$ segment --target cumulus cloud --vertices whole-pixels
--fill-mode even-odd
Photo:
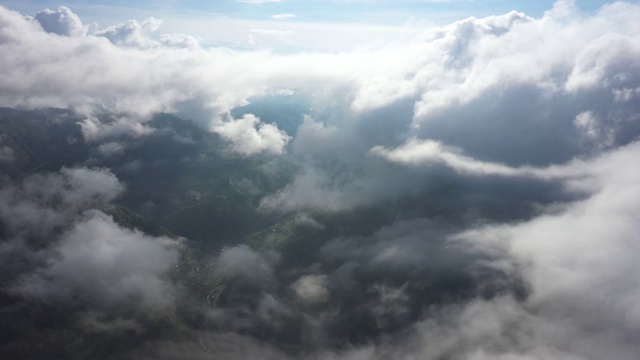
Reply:
[[[276,125],[261,123],[259,118],[251,114],[247,114],[240,119],[234,119],[230,121],[225,121],[218,124],[214,127],[214,131],[230,142],[233,150],[241,154],[250,155],[262,152],[278,154],[282,154],[286,145],[292,138],[283,131],[278,129]]]
[[[14,290],[24,295],[46,301],[71,301],[78,293],[96,303],[107,306],[118,304],[127,306],[156,307],[172,306],[174,299],[173,289],[162,275],[172,268],[177,259],[177,249],[170,239],[158,239],[146,236],[139,232],[120,228],[111,218],[99,211],[86,213],[67,233],[63,234],[53,249],[49,249],[52,253],[52,257],[48,259],[46,266],[20,278]]]
[[[81,129],[84,140],[88,143],[99,143],[105,141],[121,138],[136,137],[147,135],[155,130],[143,124],[147,118],[131,117],[119,117],[115,119],[101,120],[95,115],[89,112],[83,120],[77,123]]]
[[[57,76],[59,64],[55,62],[28,62],[40,70],[30,69],[32,73],[49,75],[38,79],[39,88],[66,89],[63,97],[36,91],[28,76],[21,76],[22,84],[4,92],[4,103],[37,106],[73,106],[111,103],[119,111],[145,112],[169,110],[190,99],[213,118],[253,97],[263,94],[267,87],[287,88],[321,100],[323,94],[316,85],[321,80],[323,91],[333,94],[339,90],[348,90],[343,99],[345,105],[358,112],[385,107],[403,99],[411,100],[415,106],[415,122],[426,130],[441,122],[439,114],[458,108],[476,108],[485,95],[528,86],[544,100],[565,88],[572,92],[594,82],[607,83],[620,94],[633,88],[633,38],[629,35],[635,31],[632,13],[638,10],[633,5],[621,3],[605,7],[597,17],[578,20],[570,27],[548,16],[541,19],[533,19],[517,12],[481,19],[468,19],[440,29],[427,32],[421,41],[405,47],[387,48],[374,52],[334,55],[276,55],[215,49],[186,53],[180,50],[142,53],[133,49],[116,49],[96,40],[97,35],[72,39],[57,39],[57,45],[44,50],[53,52],[47,58],[59,58],[58,54],[65,54],[83,64],[92,64],[92,68],[74,67],[86,81],[74,81],[74,85]],[[107,36],[116,43],[144,45],[160,24],[159,20],[149,19],[142,23],[133,22],[99,31],[98,35]],[[22,18],[5,10],[3,26],[6,31],[19,29],[26,41],[2,44],[8,54],[49,41],[46,35],[40,34]],[[604,71],[616,71],[606,58],[628,59],[625,80],[622,73],[606,75],[622,86],[604,80]],[[3,58],[6,68],[22,69],[7,56]],[[108,79],[116,66],[121,74],[117,83]],[[84,55],[74,51],[81,45],[96,50]],[[246,66],[255,62],[271,64],[265,67]],[[597,68],[587,64],[602,58]],[[174,41],[177,36],[166,36],[169,43]],[[573,116],[589,109],[581,108]],[[575,108],[585,105],[575,101]],[[12,84],[8,73],[6,84]]]
[[[46,201],[55,197],[59,196],[64,204],[68,204],[80,208],[86,208],[111,201],[123,191],[124,187],[110,171],[106,169],[97,169],[75,168],[70,169],[64,168],[60,171],[60,176],[54,174],[47,176],[35,175],[25,180],[22,187],[27,195],[34,195]]]
[[[141,23],[134,20],[98,31],[93,34],[68,38],[53,38],[45,32],[39,31],[27,19],[2,7],[3,48],[14,55],[2,57],[3,66],[11,66],[15,71],[3,74],[2,105],[9,106],[41,107],[46,106],[72,108],[87,116],[82,125],[86,138],[110,137],[113,133],[129,132],[139,134],[145,131],[143,123],[151,114],[161,111],[177,111],[208,128],[216,128],[227,134],[240,135],[244,140],[235,138],[237,147],[245,152],[251,153],[262,150],[277,152],[288,139],[272,124],[259,124],[253,120],[243,119],[237,126],[232,126],[233,121],[223,121],[224,114],[234,107],[245,103],[247,98],[261,93],[258,74],[245,76],[247,65],[268,54],[253,54],[247,58],[242,53],[221,49],[203,52],[193,37],[179,34],[162,34],[157,39],[152,36],[162,24],[160,20],[150,18]],[[45,57],[70,59],[73,63],[74,72],[69,74],[69,61],[45,62],[34,59],[38,65],[28,65],[24,56],[16,56],[28,48],[36,48],[50,53],[37,55],[39,60]],[[99,117],[107,111],[124,115],[115,121],[104,123]],[[257,138],[261,144],[246,145],[249,137]],[[253,132],[241,130],[252,126],[257,127]],[[101,38],[108,38],[111,43],[105,43]],[[231,87],[241,90],[236,95]]]
[[[135,20],[129,20],[128,23],[111,26],[103,30],[97,31],[94,35],[105,37],[115,45],[126,46],[132,46],[144,48],[152,46],[155,44],[149,36],[160,28],[162,21],[152,17],[145,20],[141,23]]]
[[[39,12],[35,15],[35,18],[45,31],[63,36],[81,36],[87,34],[88,27],[82,24],[80,18],[67,7],[61,6],[56,10],[45,9]]]
[[[35,356],[45,348],[47,353],[70,355],[73,351],[66,349],[69,342],[84,343],[89,337],[97,336],[107,343],[120,336],[137,337],[149,333],[149,328],[143,324],[148,315],[160,319],[173,314],[178,292],[169,278],[169,272],[176,264],[181,246],[175,239],[147,236],[138,231],[123,228],[101,210],[124,191],[124,185],[109,171],[104,169],[64,168],[56,173],[31,175],[16,181],[3,179],[3,187],[0,193],[0,254],[2,287],[0,292],[6,301],[1,307],[6,319],[22,319],[7,327],[7,321],[0,324],[13,338],[0,347],[0,354]],[[53,333],[61,340],[59,345],[42,345],[41,340],[49,338]],[[111,354],[121,351],[116,347],[110,347]]]
[[[57,227],[67,224],[69,220],[84,210],[110,202],[124,191],[124,185],[109,171],[104,169],[64,168],[59,173],[49,174],[37,174],[26,178],[19,185],[11,184],[0,191],[0,216],[5,226],[13,232],[29,232],[41,235],[46,235]]]
[[[294,283],[293,282],[292,287],[299,299],[305,303],[311,304],[320,302],[324,302],[328,300],[329,294],[327,288],[327,280],[326,276],[318,275],[308,275],[300,278]]]
[[[161,34],[159,37],[159,41],[164,45],[169,47],[182,48],[187,48],[196,49],[200,47],[200,43],[197,38],[189,35],[183,34]]]
[[[101,211],[91,209],[104,207],[123,191],[124,187],[110,171],[100,169],[64,168],[59,173],[31,175],[18,184],[7,186],[0,193],[0,224],[3,230],[3,238],[0,255],[3,260],[3,270],[9,278],[4,290],[18,296],[51,304],[84,301],[109,308],[116,302],[126,307],[157,308],[170,309],[174,299],[173,288],[164,276],[177,259],[177,243],[167,238],[151,238],[137,231],[123,229]]]
[[[466,175],[541,175],[534,168],[569,162],[576,157],[593,155],[634,140],[638,134],[637,106],[622,99],[633,95],[638,83],[635,57],[634,24],[627,15],[638,8],[625,2],[605,6],[596,17],[580,17],[574,8],[571,23],[556,13],[549,13],[539,20],[514,12],[501,16],[460,21],[444,28],[427,32],[422,43],[401,50],[404,61],[391,64],[376,74],[360,80],[347,104],[352,112],[339,115],[340,122],[327,118],[321,123],[304,122],[294,140],[295,153],[306,156],[329,136],[332,147],[321,147],[323,159],[334,149],[334,158],[343,161],[345,156],[366,158],[367,154],[379,155],[397,162],[418,162],[444,165]],[[403,118],[412,122],[394,132],[371,121],[388,109],[403,102],[399,99],[408,99],[411,114],[406,115],[398,111],[387,115],[380,124],[401,123]],[[367,127],[379,126],[386,135],[369,142],[368,149],[358,148],[366,141]],[[288,194],[290,204],[311,205],[309,201],[300,202],[292,187]],[[371,172],[364,171],[367,175],[343,187],[357,186],[370,179]],[[328,194],[319,198],[317,207],[325,207]],[[316,168],[312,173],[331,174],[331,169]],[[328,189],[318,180],[318,193]],[[349,198],[336,193],[336,197],[350,203]],[[377,64],[382,69],[384,58]],[[300,174],[301,183],[307,174]],[[305,132],[313,126],[318,130]],[[309,191],[300,191],[301,197]],[[335,135],[328,135],[331,128]]]

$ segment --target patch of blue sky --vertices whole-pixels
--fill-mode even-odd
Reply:
[[[133,2],[125,0],[57,0],[2,0],[0,4],[27,14],[32,14],[44,8],[55,8],[60,5],[69,6],[84,19],[107,25],[100,17],[105,17],[109,20],[120,15],[123,21],[132,15],[141,14],[158,17],[165,16],[195,16],[199,13],[217,14],[237,18],[257,20],[268,19],[277,14],[296,14],[295,20],[303,22],[371,23],[392,25],[404,23],[408,18],[427,18],[434,23],[446,23],[471,16],[479,17],[500,14],[513,10],[521,11],[532,17],[539,17],[554,5],[554,0],[367,0],[284,0],[276,2],[263,0],[219,0],[163,1],[141,0]],[[576,0],[576,7],[587,13],[595,11],[609,1],[601,0]]]
[[[133,2],[126,0],[25,0],[0,0],[0,4],[27,15],[32,15],[45,8],[54,9],[61,5],[67,6],[80,17],[85,24],[96,23],[101,28],[125,22],[130,19],[141,21],[151,16],[164,21],[159,33],[180,33],[196,36],[204,47],[221,46],[244,49],[269,49],[286,52],[303,50],[324,51],[342,51],[364,46],[379,46],[385,43],[397,43],[420,33],[426,29],[446,24],[472,16],[479,17],[503,14],[515,9],[537,19],[554,6],[555,0],[337,0],[192,0],[188,1],[168,0],[141,0]],[[575,6],[585,14],[593,13],[610,0],[575,0]]]

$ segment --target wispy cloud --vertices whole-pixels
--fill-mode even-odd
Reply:
[[[273,19],[278,20],[287,20],[292,19],[297,17],[295,16],[297,15],[288,13],[286,14],[276,14],[272,16]]]

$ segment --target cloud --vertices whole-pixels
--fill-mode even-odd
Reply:
[[[149,313],[172,314],[176,299],[176,291],[167,276],[177,261],[179,245],[174,239],[149,237],[139,232],[122,228],[98,208],[103,208],[123,192],[124,187],[110,171],[102,169],[64,168],[57,173],[31,175],[16,183],[5,184],[0,194],[0,227],[3,231],[0,246],[0,258],[2,262],[2,295],[11,300],[2,307],[8,316],[23,317],[23,309],[9,305],[27,302],[37,308],[35,317],[45,322],[36,324],[27,319],[13,328],[16,334],[14,345],[19,347],[21,329],[26,327],[43,336],[61,325],[55,321],[47,322],[53,308],[64,305],[67,318],[82,317],[77,325],[93,333],[99,332],[108,339],[115,334],[130,331],[141,333],[146,331],[138,321]],[[81,340],[86,335],[76,335],[73,331],[64,336],[69,340]],[[88,318],[80,315],[89,310],[92,315]],[[55,346],[49,350],[57,351]]]
[[[148,319],[152,318],[168,326],[180,293],[170,280],[169,273],[176,265],[182,245],[174,239],[147,236],[136,230],[124,229],[101,210],[124,191],[124,185],[109,171],[104,169],[64,168],[58,172],[35,174],[19,180],[4,179],[0,197],[0,255],[2,288],[0,292],[5,301],[1,307],[6,319],[22,319],[18,321],[3,322],[0,327],[12,336],[0,349],[1,354],[19,354],[26,357],[39,356],[45,348],[47,354],[61,354],[67,357],[76,352],[87,350],[68,349],[68,343],[89,344],[96,335],[100,343],[109,344],[110,355],[124,351],[117,344],[122,336],[137,340],[151,332]],[[61,341],[47,343],[52,335]]]
[[[105,37],[115,45],[126,46],[131,46],[143,48],[154,46],[155,42],[150,39],[149,35],[155,32],[160,28],[162,21],[151,17],[140,23],[135,20],[129,20],[127,24],[120,24],[115,26],[111,26],[103,30],[99,30],[93,35]]]
[[[305,303],[311,304],[320,302],[324,302],[328,300],[329,294],[326,287],[327,283],[327,279],[326,276],[318,275],[308,275],[300,278],[291,285],[299,299]]]
[[[475,249],[504,254],[494,265],[514,271],[518,267],[531,287],[531,294],[523,304],[479,303],[472,305],[483,309],[484,317],[505,329],[510,320],[505,317],[504,309],[510,309],[511,316],[521,317],[520,325],[514,328],[519,334],[513,343],[508,342],[493,351],[485,348],[486,356],[504,355],[509,353],[536,358],[549,351],[568,358],[596,358],[602,356],[612,356],[623,359],[632,358],[638,344],[623,339],[637,328],[637,303],[636,282],[636,263],[633,259],[637,247],[635,222],[630,215],[635,211],[637,193],[635,184],[638,174],[636,169],[628,166],[634,157],[632,148],[624,148],[614,154],[595,168],[601,182],[589,198],[575,203],[559,213],[543,214],[530,221],[511,226],[492,225],[462,232],[455,237],[456,241],[462,241]],[[497,338],[495,329],[486,334],[485,345],[503,339]],[[617,171],[610,172],[613,165]]]
[[[63,168],[59,173],[49,174],[38,174],[27,177],[19,185],[11,184],[0,191],[0,217],[6,228],[15,233],[27,232],[42,236],[54,231],[57,227],[67,224],[70,218],[85,210],[110,202],[124,191],[124,187],[110,171],[105,169],[69,168]]]
[[[45,31],[63,36],[82,36],[86,34],[88,30],[87,26],[83,25],[79,17],[68,8],[69,7],[61,6],[55,11],[48,9],[46,9],[39,12],[35,15],[35,18]]]
[[[610,153],[589,165],[592,179],[583,181],[593,184],[588,197],[561,208],[550,207],[531,219],[513,224],[496,223],[459,230],[458,226],[447,228],[432,222],[407,222],[386,228],[363,243],[353,239],[335,240],[322,250],[331,261],[357,262],[350,272],[358,275],[360,266],[372,266],[368,276],[377,273],[391,278],[405,266],[417,272],[444,266],[473,269],[468,275],[482,269],[496,271],[491,275],[475,278],[475,286],[508,284],[507,289],[515,290],[514,284],[525,282],[527,296],[522,297],[499,290],[491,296],[448,302],[430,307],[423,318],[415,323],[408,334],[372,345],[363,345],[341,352],[328,352],[326,358],[348,359],[359,356],[370,358],[419,358],[434,359],[444,357],[479,359],[542,359],[551,357],[562,359],[589,359],[610,356],[621,359],[632,359],[639,348],[631,335],[637,331],[637,277],[629,275],[637,273],[637,224],[632,215],[636,212],[638,192],[636,184],[640,174],[632,164],[639,144],[632,144]],[[398,319],[411,312],[410,304],[417,286],[413,284],[395,288],[373,287],[379,298],[371,308],[380,321]],[[384,298],[395,299],[389,303],[400,308],[386,308]],[[426,282],[429,276],[407,277]],[[431,286],[429,294],[441,293]],[[449,273],[447,283],[452,284],[453,275]],[[442,260],[443,253],[454,257]]]
[[[213,130],[230,142],[233,150],[244,155],[251,155],[262,152],[277,154],[282,154],[291,138],[283,131],[278,129],[276,125],[261,123],[259,118],[251,114],[247,114],[240,119],[234,119],[230,121],[218,123]]]
[[[88,143],[99,143],[103,141],[114,140],[114,139],[131,137],[135,138],[153,133],[155,130],[142,123],[148,119],[133,116],[127,117],[126,116],[108,120],[100,120],[95,114],[91,113],[86,114],[84,119],[78,123],[81,129],[84,140]]]
[[[261,202],[261,208],[270,211],[289,211],[298,209],[315,208],[320,208],[330,210],[340,210],[353,205],[343,197],[344,194],[340,191],[335,191],[336,187],[332,185],[332,181],[323,174],[313,169],[308,169],[302,174],[300,174],[280,192],[265,198]]]
[[[122,144],[117,142],[108,142],[110,143],[105,143],[100,145],[96,148],[97,152],[102,156],[106,158],[123,154],[126,147]]]
[[[246,102],[246,98],[261,92],[255,86],[254,76],[240,75],[254,59],[245,58],[242,54],[223,49],[203,52],[192,37],[176,34],[163,34],[157,40],[152,36],[162,23],[152,17],[141,23],[135,21],[106,28],[89,35],[70,38],[55,38],[34,28],[29,21],[17,14],[2,8],[2,27],[9,38],[1,45],[8,51],[17,51],[12,55],[2,57],[3,65],[12,66],[16,72],[2,74],[6,88],[0,90],[3,105],[35,107],[48,106],[72,108],[88,118],[82,122],[84,138],[95,140],[112,137],[116,133],[131,133],[138,134],[148,131],[143,124],[154,112],[183,109],[185,115],[199,114],[194,120],[206,127],[219,129],[227,134],[246,127],[249,120],[242,120],[235,127],[230,125],[233,121],[223,121],[224,114],[232,108]],[[288,138],[271,124],[256,124],[255,136],[263,143],[256,148],[277,153]],[[33,59],[37,64],[25,64],[26,57],[16,55],[29,48],[40,48],[49,53],[41,57],[57,58],[62,56],[70,60],[48,62]],[[114,121],[104,122],[100,117],[107,110],[124,115]],[[233,94],[228,86],[240,89],[242,94]],[[239,141],[237,148],[247,149],[246,142]],[[41,90],[32,92],[36,82]],[[75,70],[69,74],[70,62]],[[256,145],[252,145],[248,152],[253,152]],[[100,39],[109,38],[110,44]],[[50,93],[46,88],[58,90]]]
[[[61,238],[51,251],[53,256],[46,261],[48,265],[20,278],[14,290],[24,295],[46,301],[69,301],[79,294],[93,302],[110,307],[115,304],[153,308],[158,307],[169,307],[173,305],[174,295],[172,286],[162,277],[177,262],[177,249],[170,239],[158,239],[146,236],[137,231],[125,230],[116,225],[111,218],[103,213],[96,211],[87,213],[66,233]]]
[[[419,141],[412,139],[402,146],[391,151],[378,146],[371,149],[372,153],[383,157],[391,161],[413,165],[423,163],[443,164],[452,168],[461,173],[465,174],[513,176],[526,172],[500,164],[479,161],[457,153],[456,149],[448,149],[439,142],[431,140],[427,140]]]
[[[150,111],[171,111],[187,100],[210,118],[196,119],[203,122],[212,122],[223,113],[253,96],[259,96],[269,87],[287,87],[312,98],[318,91],[318,80],[330,94],[339,89],[348,89],[345,103],[357,112],[383,108],[401,99],[407,99],[414,102],[416,112],[414,122],[426,131],[440,123],[438,111],[448,112],[450,108],[470,108],[490,93],[515,86],[529,85],[544,101],[551,93],[564,87],[561,74],[567,71],[572,74],[566,86],[574,90],[585,80],[586,63],[573,69],[574,58],[598,37],[611,33],[618,27],[621,41],[634,31],[630,15],[635,9],[630,3],[603,8],[599,18],[602,22],[587,18],[570,27],[549,17],[533,20],[518,12],[481,19],[468,19],[440,29],[427,32],[422,41],[405,46],[339,56],[305,55],[284,56],[216,50],[186,52],[182,50],[140,53],[134,49],[117,49],[95,41],[97,36],[92,35],[70,39],[57,39],[56,45],[44,48],[38,44],[48,42],[48,38],[27,27],[24,20],[15,16],[5,16],[5,29],[21,29],[25,41],[20,44],[4,43],[6,54],[21,53],[26,47],[39,47],[50,52],[48,59],[71,58],[78,63],[72,76],[62,77],[65,73],[56,62],[29,61],[30,69],[4,58],[5,68],[14,68],[21,81],[5,73],[4,105],[19,104],[30,106],[79,106],[111,103],[118,111],[132,111],[146,114]],[[159,25],[159,20],[149,19],[142,23],[132,22],[98,31],[97,35],[106,36],[117,44],[130,47],[159,46],[173,44],[192,49],[195,42],[179,35],[165,34],[163,42],[150,37]],[[48,74],[39,78],[38,92],[27,73]],[[573,39],[570,50],[559,42],[561,37]],[[65,89],[64,94],[43,93],[43,89]],[[617,47],[631,52],[627,57],[632,58],[633,48],[620,43]],[[602,55],[583,54],[584,60],[606,56],[604,50]],[[575,26],[587,29],[578,37],[573,35]],[[626,85],[611,90],[619,92],[637,88]],[[543,41],[527,42],[532,34],[538,34]],[[255,68],[248,65],[257,61],[271,65]],[[535,51],[530,49],[544,44],[554,45]],[[94,51],[80,53],[77,49],[82,46]],[[574,115],[589,109],[578,109]],[[530,70],[523,72],[520,65]],[[529,48],[521,47],[526,42]]]
[[[488,249],[500,247],[520,262],[530,264],[529,272],[534,289],[532,300],[538,301],[537,297],[545,298],[558,296],[563,293],[592,292],[591,298],[596,302],[600,301],[599,296],[622,296],[627,286],[619,286],[619,283],[636,282],[635,277],[623,276],[634,266],[625,252],[633,253],[636,246],[633,233],[635,226],[633,220],[625,214],[631,214],[635,205],[636,190],[634,182],[639,173],[630,165],[639,145],[634,143],[590,164],[593,180],[581,179],[590,185],[591,195],[586,199],[575,203],[559,214],[544,214],[529,222],[509,227],[486,227],[463,233],[457,236],[472,245]],[[607,262],[615,262],[605,268],[601,267]]]
[[[159,38],[160,43],[168,47],[181,48],[187,48],[196,49],[200,47],[200,43],[198,39],[192,36],[184,34],[161,34]]]
[[[288,14],[276,14],[271,17],[275,20],[287,20],[292,19],[298,17],[294,14],[286,13]]]
[[[254,251],[245,245],[225,249],[221,254],[218,259],[216,267],[219,274],[226,279],[238,279],[254,286],[260,286],[267,285],[275,280],[272,267],[278,260],[276,254],[261,254]]]
[[[423,43],[398,50],[405,61],[383,65],[385,58],[379,58],[379,73],[360,80],[345,102],[354,113],[341,113],[339,121],[323,118],[317,130],[308,132],[309,123],[303,123],[294,141],[294,152],[307,157],[316,142],[322,144],[329,128],[335,133],[320,157],[327,158],[332,151],[335,159],[376,154],[398,162],[418,162],[445,165],[462,175],[545,176],[539,170],[550,165],[568,163],[575,157],[591,156],[634,140],[639,133],[636,106],[622,100],[626,94],[633,95],[638,83],[638,70],[631,54],[637,52],[629,12],[638,11],[635,6],[623,2],[604,7],[595,17],[574,17],[571,24],[549,15],[537,20],[516,12],[482,19],[468,19],[424,34]],[[406,99],[414,113],[406,115],[397,110],[381,120],[382,124],[409,119],[411,123],[395,132],[384,129],[366,151],[361,147],[367,125],[374,127],[372,119],[393,106],[402,104],[401,99]],[[372,169],[352,183],[348,181],[334,193],[347,207],[357,203],[341,193],[342,188],[353,194],[352,188],[371,180]],[[315,205],[323,208],[331,197],[323,181],[317,180],[317,193],[325,193]],[[286,195],[291,206],[311,205],[310,201],[298,202],[293,186]],[[333,169],[316,168],[310,172],[320,180]],[[572,51],[568,49],[560,39],[572,39]],[[371,63],[362,60],[362,72]],[[308,187],[298,194],[309,197]],[[532,47],[540,46],[540,51],[530,52]],[[379,198],[386,198],[387,191],[382,191]],[[300,174],[300,183],[308,175]],[[362,121],[362,128],[357,128],[357,121]],[[350,145],[339,147],[339,141]],[[620,31],[611,33],[616,26]],[[389,183],[395,183],[396,176]]]
[[[313,207],[348,208],[354,205],[375,202],[374,190],[393,188],[397,181],[379,172],[380,163],[367,158],[386,149],[387,158],[413,146],[414,154],[418,154],[417,145],[441,144],[437,161],[464,175],[481,172],[507,173],[533,166],[539,167],[564,163],[584,153],[591,155],[630,142],[638,132],[636,102],[625,100],[632,97],[637,87],[634,34],[637,26],[632,17],[638,6],[620,2],[605,7],[593,16],[575,16],[570,23],[553,11],[537,20],[516,12],[479,19],[471,18],[425,33],[419,41],[400,46],[342,54],[307,54],[285,55],[217,49],[186,48],[157,51],[159,44],[143,51],[119,41],[120,47],[97,42],[95,35],[63,40],[56,48],[69,53],[81,43],[101,56],[81,59],[96,68],[77,77],[91,80],[69,83],[55,63],[41,64],[41,72],[53,77],[38,80],[38,88],[65,89],[63,94],[38,94],[27,76],[3,83],[13,85],[4,92],[4,104],[40,105],[100,108],[106,104],[121,112],[134,112],[113,124],[84,120],[84,128],[88,138],[112,131],[137,134],[145,132],[144,120],[154,111],[175,111],[200,123],[227,138],[232,149],[243,154],[283,154],[292,136],[255,118],[228,119],[225,113],[251,99],[285,87],[312,100],[316,120],[306,120],[292,141],[294,156],[333,159],[351,169],[354,164],[362,169],[335,176],[313,161],[295,182],[307,189],[298,191],[291,185],[277,202],[280,208]],[[146,33],[143,24],[119,27],[135,33],[136,45],[148,40],[156,22],[150,21]],[[47,37],[25,28],[32,46]],[[379,191],[381,199],[403,193],[395,190]],[[11,26],[28,26],[19,19],[8,16]],[[103,78],[117,67],[122,75]],[[16,68],[19,74],[21,65],[8,62],[5,68]],[[111,81],[118,77],[125,77],[136,81]],[[327,135],[332,146],[324,146]],[[269,64],[261,67],[250,66],[256,63]],[[578,10],[567,7],[569,14]]]
[[[590,14],[580,13],[571,2],[560,2],[538,20],[518,12],[464,20],[427,32],[414,41],[340,53],[285,53],[200,47],[188,37],[157,34],[159,21],[130,22],[95,32],[61,36],[17,13],[0,8],[0,105],[16,107],[62,107],[77,110],[84,139],[105,156],[120,154],[127,139],[155,131],[147,121],[157,112],[174,112],[220,135],[236,153],[283,155],[300,167],[291,182],[260,200],[262,211],[284,212],[305,209],[314,217],[293,216],[286,226],[314,231],[301,245],[291,240],[280,255],[239,244],[228,247],[212,260],[215,280],[225,286],[214,308],[206,303],[186,333],[204,341],[191,341],[187,336],[156,340],[133,352],[211,357],[207,347],[237,357],[279,357],[281,351],[326,359],[391,358],[544,359],[637,358],[639,329],[637,243],[638,185],[640,57],[640,6],[618,1]],[[79,316],[89,329],[135,329],[137,323],[121,312],[103,309],[105,303],[138,300],[141,308],[168,307],[179,297],[163,274],[176,263],[177,251],[168,239],[151,237],[119,227],[98,209],[116,198],[125,188],[110,171],[75,168],[10,182],[0,191],[0,217],[3,221],[2,264],[18,294],[33,301],[73,301],[75,294],[112,317]],[[275,124],[289,117],[258,112],[231,117],[232,110],[266,96],[274,103],[282,100],[282,88],[309,102],[287,134]],[[282,35],[291,29],[276,27],[270,34]]]
[[[14,161],[15,157],[15,151],[10,147],[6,146],[2,146],[1,148],[0,146],[0,163],[8,163]]]

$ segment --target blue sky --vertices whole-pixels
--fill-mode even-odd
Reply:
[[[95,1],[79,0],[56,1],[52,0],[2,0],[0,4],[25,13],[31,13],[47,7],[51,8],[61,5],[69,6],[77,13],[94,21],[100,20],[101,12],[108,8],[106,16],[110,11],[120,11],[127,9],[134,13],[187,14],[197,12],[217,13],[235,17],[257,19],[268,18],[277,13],[292,13],[297,15],[297,19],[301,21],[344,22],[372,22],[393,24],[404,21],[409,17],[423,17],[431,19],[440,16],[446,21],[451,20],[451,16],[465,17],[470,16],[483,16],[502,13],[515,9],[537,18],[553,5],[553,0],[427,0],[285,0],[272,2],[268,0],[227,0],[157,1],[143,0],[134,2],[121,0],[99,0]],[[577,0],[576,5],[581,9],[588,12],[595,10],[609,1],[599,0]],[[263,3],[251,3],[255,2],[266,1]],[[127,16],[124,12],[123,19]]]
[[[163,20],[161,32],[181,33],[196,36],[204,45],[285,49],[311,48],[321,51],[340,51],[364,44],[375,46],[381,43],[397,42],[414,34],[419,34],[427,28],[445,24],[471,16],[480,17],[505,13],[512,10],[517,10],[538,18],[555,4],[553,0],[361,0],[223,0],[161,1],[141,0],[134,3],[123,0],[69,0],[65,1],[49,0],[0,0],[0,4],[29,16],[45,8],[54,9],[61,5],[69,6],[85,23],[95,23],[101,28],[134,19],[141,21],[149,17],[154,17]],[[601,0],[576,0],[576,6],[585,13],[592,13],[609,1]]]

